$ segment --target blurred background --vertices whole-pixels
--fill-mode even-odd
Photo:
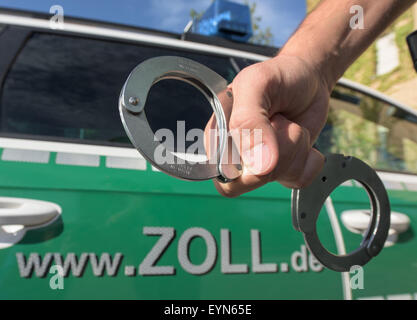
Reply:
[[[396,20],[349,69],[346,73],[345,77],[354,81],[361,83],[384,93],[398,101],[417,109],[417,93],[415,89],[417,86],[417,78],[414,70],[405,39],[408,34],[417,29],[417,6],[416,4]],[[307,11],[310,12],[321,0],[307,0]]]

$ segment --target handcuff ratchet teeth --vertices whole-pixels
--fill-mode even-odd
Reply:
[[[239,178],[242,173],[242,166],[238,164],[229,164],[223,159],[228,143],[228,130],[227,119],[219,95],[227,91],[228,82],[215,72],[200,63],[181,57],[166,56],[149,59],[140,64],[132,71],[122,89],[119,100],[119,109],[122,122],[128,136],[134,146],[154,167],[176,178],[193,181],[208,180],[216,178],[225,183]],[[331,270],[342,272],[350,271],[353,266],[363,266],[381,251],[387,238],[390,225],[390,203],[384,186],[375,171],[359,159],[338,154],[331,154],[326,157],[325,164],[321,172],[308,187],[300,189],[294,189],[292,193],[292,216],[294,229],[303,233],[306,245],[319,262]],[[183,159],[172,163],[159,163],[154,159],[155,151],[161,144],[155,137],[146,117],[145,106],[149,91],[153,85],[164,79],[173,79],[187,82],[199,90],[206,97],[212,108],[220,134],[216,156],[216,164],[209,161],[201,162],[191,162]],[[335,255],[326,250],[320,242],[316,228],[317,219],[326,200],[336,187],[348,180],[355,180],[362,184],[369,196],[372,216],[370,224],[358,249],[346,255]]]

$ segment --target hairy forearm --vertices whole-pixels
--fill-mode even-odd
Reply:
[[[402,13],[417,0],[323,0],[319,6],[307,17],[296,32],[285,45],[279,54],[296,55],[308,62],[325,77],[330,89],[346,70],[377,37],[387,27]],[[364,29],[352,28],[351,21],[355,14],[351,12],[351,8],[356,5],[363,7]]]

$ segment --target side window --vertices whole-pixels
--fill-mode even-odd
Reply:
[[[328,121],[317,142],[316,147],[324,153],[341,153],[358,157],[377,169],[417,174],[417,117],[385,102],[372,97],[338,85],[332,94]]]
[[[29,135],[33,138],[67,140],[94,143],[116,144],[120,143],[125,144],[129,143],[121,123],[117,108],[120,91],[127,77],[136,65],[149,58],[157,56],[170,55],[184,56],[204,64],[216,71],[229,81],[232,81],[236,73],[228,58],[142,45],[137,45],[54,34],[34,33],[28,41],[11,68],[5,80],[0,101],[1,112],[0,117],[0,134],[21,137]],[[169,113],[173,103],[183,108],[186,114],[196,100],[179,99],[184,86],[179,86],[176,95],[167,108],[165,96],[156,93],[152,95],[152,110],[169,118]]]
[[[251,60],[244,58],[232,58],[234,62],[235,62],[237,67],[241,70],[247,67],[256,63],[258,62],[256,61]]]

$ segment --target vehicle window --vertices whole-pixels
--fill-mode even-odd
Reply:
[[[127,77],[136,65],[151,57],[167,55],[183,56],[199,62],[214,70],[228,80],[232,81],[236,73],[228,58],[207,55],[164,48],[129,44],[53,34],[34,33],[16,60],[6,78],[0,102],[1,112],[0,133],[8,135],[30,135],[36,137],[51,139],[69,139],[74,141],[108,143],[129,143],[122,126],[118,112],[118,100],[121,89]],[[152,106],[153,113],[161,117],[154,119],[154,127],[163,127],[163,119],[169,119],[172,111],[180,108],[189,120],[201,121],[198,116],[191,117],[198,99],[186,99],[189,95],[187,85],[171,85],[170,96],[168,100],[162,90],[152,91],[148,101]],[[170,85],[161,81],[160,87]],[[193,94],[200,94],[196,89]],[[194,127],[201,127],[197,122]]]
[[[375,168],[381,170],[396,171],[417,174],[417,117],[403,110],[377,99],[338,85],[332,93],[328,121],[317,142],[316,147],[324,153],[342,153],[360,158]]]
[[[256,63],[258,62],[249,59],[243,58],[233,58],[233,59],[240,70],[241,70],[247,67]]]

